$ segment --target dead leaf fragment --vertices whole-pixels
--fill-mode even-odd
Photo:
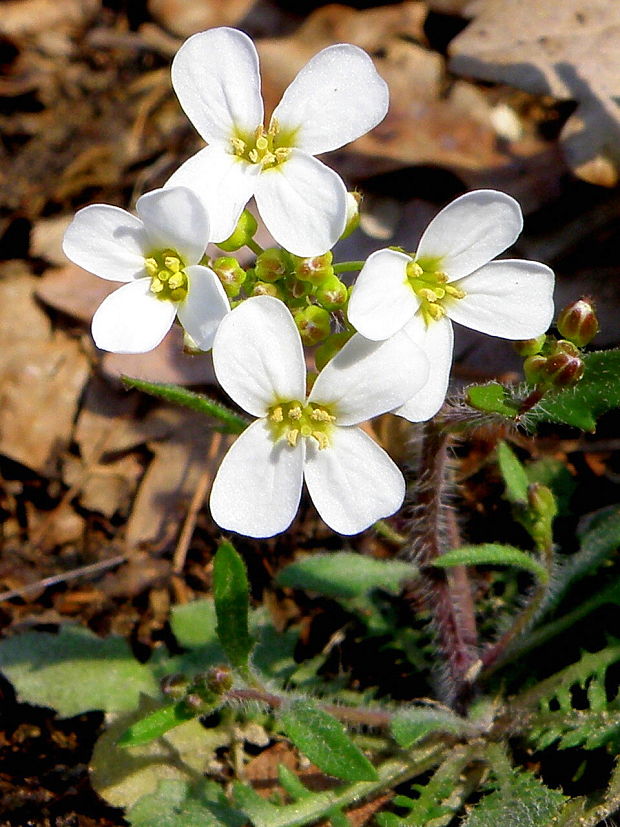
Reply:
[[[0,16],[0,32],[8,36],[20,37],[28,35],[48,32],[59,27],[63,28],[82,27],[92,20],[99,10],[101,5],[100,0],[56,0],[52,3],[47,0],[5,0],[2,4],[2,8]]]
[[[156,21],[171,32],[181,37],[186,37],[194,33],[216,26],[229,26],[238,23],[248,12],[257,0],[228,0],[224,3],[219,0],[201,0],[201,2],[188,2],[188,0],[149,0],[148,5],[149,12]]]
[[[620,47],[620,5],[603,0],[566,0],[558,4],[547,4],[534,0],[485,0],[478,17],[450,43],[450,68],[456,73],[511,85],[539,95],[551,95],[560,100],[576,100],[579,106],[566,124],[560,138],[567,161],[576,175],[590,182],[606,186],[615,186],[620,176],[620,73],[617,57]]]

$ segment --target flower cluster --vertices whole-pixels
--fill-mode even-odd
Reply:
[[[196,34],[184,43],[172,63],[172,82],[182,107],[208,146],[186,161],[162,187],[137,200],[135,216],[114,206],[96,204],[78,211],[64,238],[64,251],[73,262],[105,279],[125,283],[102,303],[92,321],[93,340],[101,349],[136,354],[156,347],[177,318],[194,347],[212,351],[217,380],[235,403],[256,418],[229,450],[215,479],[210,502],[213,518],[223,528],[261,538],[286,530],[297,510],[304,481],[323,521],[342,534],[355,534],[401,507],[405,491],[404,477],[389,456],[357,425],[389,411],[415,422],[430,418],[441,408],[448,386],[453,347],[452,321],[501,338],[528,340],[544,334],[553,317],[553,274],[545,265],[525,260],[493,260],[515,242],[523,225],[518,202],[498,191],[480,190],[462,195],[442,210],[426,229],[415,253],[392,248],[375,251],[366,262],[333,262],[332,246],[356,224],[357,201],[338,175],[315,157],[358,138],[381,121],[388,109],[388,90],[365,51],[348,44],[331,45],[314,56],[290,84],[267,124],[264,120],[257,51],[247,35],[227,27]],[[279,246],[264,250],[253,240],[258,224],[244,206],[253,195],[263,222]],[[210,241],[227,254],[247,245],[256,255],[255,265],[246,269],[230,254],[211,259],[205,254]],[[305,346],[313,349],[315,371],[306,376]],[[339,277],[354,270],[362,270],[352,287]]]

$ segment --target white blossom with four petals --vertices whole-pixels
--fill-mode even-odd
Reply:
[[[257,419],[241,434],[225,456],[214,481],[210,501],[212,517],[223,528],[254,537],[267,537],[284,531],[292,521],[299,505],[304,477],[312,500],[322,518],[332,529],[343,534],[359,533],[378,519],[394,513],[403,502],[406,486],[401,472],[381,447],[356,425],[402,404],[426,383],[428,364],[423,352],[405,334],[377,343],[356,334],[322,370],[306,399],[306,371],[302,342],[289,310],[278,299],[264,296],[249,299],[233,310],[220,325],[213,347],[214,370],[220,383],[233,400]],[[401,367],[404,361],[412,368],[403,377]]]
[[[349,321],[362,335],[373,340],[383,340],[403,330],[426,352],[431,365],[427,386],[393,412],[411,421],[422,421],[434,415],[442,404],[447,391],[453,351],[453,321],[485,334],[513,340],[532,339],[547,330],[553,318],[554,272],[544,264],[525,260],[492,260],[514,243],[522,230],[523,220],[519,204],[507,194],[491,190],[477,190],[459,197],[438,213],[423,234],[416,253],[411,255],[392,249],[379,250],[368,258],[357,279],[348,307]]]
[[[231,309],[223,287],[213,270],[200,264],[209,240],[209,218],[202,203],[191,190],[181,187],[153,190],[139,198],[136,204],[137,217],[115,206],[96,204],[79,210],[65,233],[63,249],[67,257],[78,265],[104,279],[126,283],[103,301],[93,317],[92,332],[96,344],[101,349],[119,353],[143,353],[156,347],[170,329],[176,316],[199,349],[207,350],[211,348],[218,324]]]
[[[263,221],[277,242],[292,253],[306,257],[322,254],[331,248],[344,231],[347,213],[347,192],[340,177],[313,156],[338,148],[364,134],[382,121],[388,109],[388,89],[367,54],[355,45],[339,44],[323,49],[304,66],[286,90],[266,129],[263,125],[264,110],[261,96],[258,54],[251,39],[239,30],[223,27],[192,35],[181,47],[172,63],[172,83],[183,109],[208,146],[186,161],[172,176],[167,184],[192,187],[203,200],[212,219],[212,237],[215,242],[225,240],[233,231],[246,203],[253,194]]]

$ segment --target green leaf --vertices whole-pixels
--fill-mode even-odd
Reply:
[[[84,628],[65,626],[56,634],[44,632],[27,632],[0,642],[0,669],[14,686],[20,699],[26,702],[56,709],[60,716],[68,717],[92,710],[111,712],[135,709],[142,692],[154,696],[159,695],[159,686],[148,665],[142,665],[133,656],[126,641],[119,637],[100,638]]]
[[[469,722],[447,709],[429,706],[418,706],[401,710],[394,715],[391,725],[392,734],[399,745],[406,749],[433,732],[459,734],[466,733],[470,727]]]
[[[120,747],[131,747],[145,744],[163,735],[168,731],[197,716],[197,714],[189,711],[184,703],[180,702],[173,705],[166,706],[154,711],[130,726],[117,742]]]
[[[527,417],[530,422],[546,421],[564,423],[591,432],[595,432],[597,419],[603,414],[620,406],[620,350],[590,352],[584,356],[585,372],[583,378],[573,387],[557,393],[545,396],[539,404]]]
[[[548,581],[549,575],[545,567],[530,554],[509,545],[488,543],[474,546],[464,546],[450,551],[433,560],[433,565],[439,567],[451,567],[461,565],[508,565],[528,570],[544,583]]]
[[[493,413],[502,415],[512,420],[516,418],[519,408],[518,404],[512,400],[510,392],[502,385],[496,382],[492,382],[484,385],[474,385],[470,386],[465,389],[465,397],[468,404],[472,407],[486,413]]]
[[[232,665],[244,674],[248,673],[250,655],[254,642],[248,631],[249,589],[246,567],[241,557],[229,542],[222,542],[214,559],[213,584],[218,638]]]
[[[514,452],[506,442],[502,441],[497,445],[498,462],[506,488],[506,497],[511,503],[527,504],[529,480],[525,469]]]
[[[162,780],[155,791],[139,799],[126,816],[132,827],[208,827],[243,827],[248,823],[245,815],[231,807],[227,802],[220,788],[216,784],[203,783],[198,789],[186,782],[177,780]],[[211,794],[213,801],[206,797],[208,789]]]
[[[525,469],[530,484],[539,483],[550,488],[556,498],[558,515],[567,516],[571,514],[570,501],[577,487],[577,482],[562,460],[549,456],[545,456],[528,464]]]
[[[338,553],[312,555],[303,560],[290,564],[280,571],[276,579],[280,585],[312,591],[333,598],[351,598],[363,596],[372,589],[380,588],[393,593],[399,592],[403,581],[416,578],[418,573],[417,568],[411,564],[395,560],[382,560],[350,552],[336,552]]]
[[[155,383],[122,375],[123,384],[127,387],[136,389],[176,405],[187,407],[193,410],[218,419],[225,424],[224,430],[229,433],[239,434],[249,425],[248,420],[232,411],[220,403],[204,395],[173,384]]]
[[[373,781],[377,779],[376,769],[351,740],[342,724],[330,715],[310,702],[298,700],[294,702],[281,713],[280,722],[286,734],[296,747],[325,773],[347,781]]]
[[[528,772],[519,773],[515,772],[508,782],[495,791],[485,796],[464,821],[461,827],[499,827],[499,825],[510,825],[510,827],[548,827],[566,800],[565,796],[560,792],[546,787],[532,774]]]

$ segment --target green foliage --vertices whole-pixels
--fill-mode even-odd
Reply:
[[[583,378],[574,386],[560,392],[546,395],[543,399],[528,415],[528,421],[534,424],[541,422],[549,422],[564,423],[591,432],[595,432],[597,419],[605,413],[620,406],[620,350],[590,352],[584,355],[585,372]]]
[[[376,769],[352,741],[341,723],[311,702],[299,700],[291,703],[280,715],[280,723],[286,734],[296,747],[324,772],[335,777],[348,781],[373,781],[377,779]]]
[[[213,581],[215,608],[217,619],[217,635],[230,663],[244,675],[248,676],[249,658],[254,642],[248,631],[249,589],[246,567],[241,557],[230,543],[225,542],[220,545],[214,560]]]
[[[432,562],[434,566],[444,568],[462,565],[505,565],[514,566],[531,572],[541,582],[547,582],[549,575],[547,569],[532,555],[509,545],[489,543],[475,546],[464,546],[447,552]]]
[[[198,785],[191,785],[187,782],[175,780],[165,780],[160,782],[155,792],[140,798],[127,814],[127,818],[132,827],[215,827],[243,827],[247,822],[245,815],[231,807],[219,786],[213,782],[204,782]]]
[[[448,733],[458,735],[463,735],[471,729],[470,723],[447,708],[432,706],[411,706],[397,712],[392,719],[391,726],[391,731],[398,744],[404,748],[408,748],[432,733]]]
[[[483,385],[473,385],[466,388],[465,393],[467,403],[472,407],[485,413],[492,413],[499,414],[513,420],[518,416],[519,404],[514,401],[508,389],[499,383],[495,382],[491,382]]]
[[[134,658],[126,641],[119,637],[100,638],[82,627],[65,626],[56,634],[44,632],[29,632],[0,641],[0,669],[13,684],[21,700],[32,704],[53,707],[62,716],[71,716],[97,709],[113,712],[136,709],[141,693],[156,696],[159,692],[158,684],[149,667],[141,664]]]
[[[464,821],[462,827],[499,827],[505,825],[512,827],[549,827],[566,799],[562,793],[544,786],[532,773],[513,771],[508,778],[503,778],[495,791],[485,796]]]
[[[290,564],[280,571],[276,579],[280,585],[317,592],[328,597],[339,598],[350,598],[361,597],[374,588],[380,588],[393,593],[399,592],[403,580],[413,580],[417,575],[417,568],[411,564],[396,560],[381,560],[351,552],[338,552],[331,554],[316,554],[294,563]]]
[[[220,403],[204,395],[173,384],[157,383],[130,377],[122,376],[122,382],[128,388],[133,388],[145,393],[176,405],[182,406],[219,420],[224,424],[222,430],[228,433],[235,434],[241,433],[248,426],[248,420],[232,411]]]
[[[506,486],[506,498],[512,503],[526,505],[528,501],[528,496],[529,480],[528,475],[524,467],[508,444],[503,441],[499,441],[497,448],[498,460],[501,473]]]
[[[130,747],[142,745],[160,737],[170,730],[195,717],[196,713],[188,709],[184,703],[180,702],[169,706],[161,707],[129,727],[117,741],[118,745],[122,747]]]

